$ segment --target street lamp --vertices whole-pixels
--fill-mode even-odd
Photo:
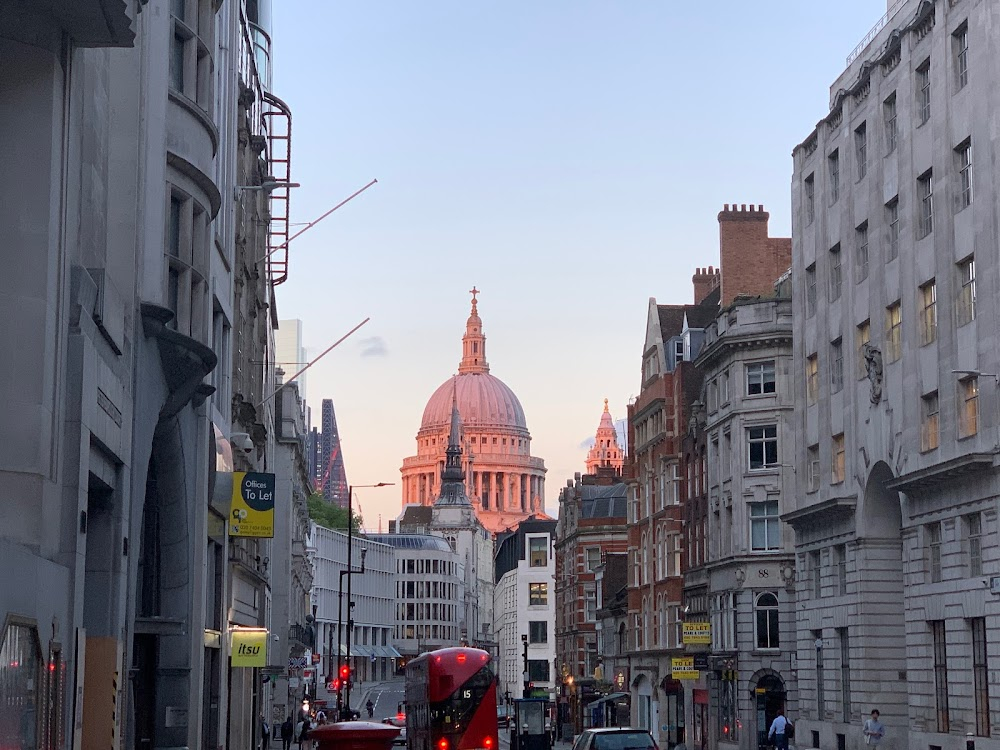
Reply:
[[[352,547],[353,533],[353,488],[378,488],[395,485],[394,483],[380,482],[375,484],[363,485],[350,485],[348,489],[348,502],[347,563],[345,571],[341,571],[341,584],[343,579],[343,575],[347,575],[347,607],[346,654],[348,669],[348,677],[345,691],[346,695],[343,704],[340,699],[340,693],[338,689],[338,707],[341,721],[348,720],[350,716],[350,691],[351,687],[350,670],[351,631],[353,626],[352,599],[351,585],[352,581],[352,574],[356,572],[364,573],[364,555],[367,550],[362,550],[362,566],[360,571],[353,571]],[[341,630],[338,625],[338,676],[340,673],[341,661]],[[338,598],[338,619],[342,617],[342,601]]]

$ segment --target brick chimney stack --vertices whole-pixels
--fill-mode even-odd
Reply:
[[[718,216],[720,228],[720,260],[722,273],[720,305],[724,307],[730,305],[738,295],[769,296],[774,294],[774,282],[791,266],[791,238],[769,238],[768,233],[769,213],[765,211],[763,206],[726,204]]]
[[[692,278],[694,293],[694,304],[698,305],[715,289],[720,285],[720,270],[708,265],[708,268],[697,268]]]

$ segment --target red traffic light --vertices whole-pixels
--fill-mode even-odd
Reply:
[[[350,667],[347,665],[342,665],[339,671],[339,675],[342,680],[347,680],[350,675]]]
[[[327,684],[327,690],[330,692],[335,692],[339,690],[340,684],[340,680],[336,678]]]

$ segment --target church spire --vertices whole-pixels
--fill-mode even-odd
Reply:
[[[594,446],[590,449],[586,462],[587,474],[597,474],[599,469],[604,468],[606,472],[610,468],[617,474],[621,473],[623,465],[623,453],[617,441],[617,433],[608,406],[608,400],[604,398],[604,408],[596,434]]]
[[[457,380],[453,378],[453,398],[449,438],[444,468],[441,473],[441,489],[435,505],[471,505],[465,490],[465,472],[462,465],[461,430],[461,423],[459,411],[457,405]]]
[[[489,366],[486,357],[486,338],[482,331],[482,322],[478,314],[477,305],[477,297],[479,290],[474,286],[470,291],[472,298],[471,312],[467,322],[466,332],[463,338],[463,355],[459,368],[459,374],[473,373],[478,374],[484,374],[489,372]]]

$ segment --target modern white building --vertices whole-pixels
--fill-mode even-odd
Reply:
[[[466,492],[465,473],[462,462],[462,429],[457,402],[453,400],[446,460],[441,470],[440,493],[432,506],[408,505],[392,528],[403,533],[428,534],[443,538],[457,555],[457,570],[462,583],[457,592],[457,621],[459,642],[492,651],[496,648],[493,631],[494,591],[493,566],[493,536],[480,520]]]
[[[350,541],[352,566],[348,568],[348,535],[343,531],[335,531],[313,523],[311,527],[312,556],[314,575],[311,597],[316,619],[318,653],[323,654],[319,672],[328,682],[336,673],[339,658],[348,657],[346,638],[350,619],[354,622],[351,636],[350,659],[356,690],[360,682],[386,680],[395,673],[395,660],[401,656],[394,646],[397,580],[395,549],[375,536],[353,535]],[[352,616],[348,615],[348,576],[351,588]],[[355,571],[349,577],[348,569]]]
[[[554,536],[557,522],[553,520],[528,519],[521,522],[515,530],[499,537],[494,560],[496,631],[498,646],[498,672],[501,694],[506,701],[523,697],[542,697],[554,700],[557,683],[554,666],[555,656],[555,597],[532,596],[540,588],[554,589],[555,579]],[[526,688],[524,677],[526,671],[529,680]]]
[[[371,536],[371,538],[394,548],[397,579],[394,591],[396,604],[393,618],[395,645],[404,658],[410,658],[426,651],[461,645],[460,616],[464,577],[464,570],[455,551],[445,538],[427,534],[392,533]]]
[[[849,56],[844,70],[830,88],[830,111],[793,151],[793,292],[797,509],[782,516],[796,530],[798,706],[797,738],[821,747],[859,747],[861,720],[877,707],[888,730],[880,748],[964,748],[969,740],[978,750],[1000,748],[1000,691],[994,670],[1000,631],[1000,596],[991,593],[991,579],[1000,574],[997,515],[1000,331],[1000,207],[996,179],[1000,147],[998,84],[1000,80],[1000,4],[992,0],[907,0],[888,3],[888,12]]]

